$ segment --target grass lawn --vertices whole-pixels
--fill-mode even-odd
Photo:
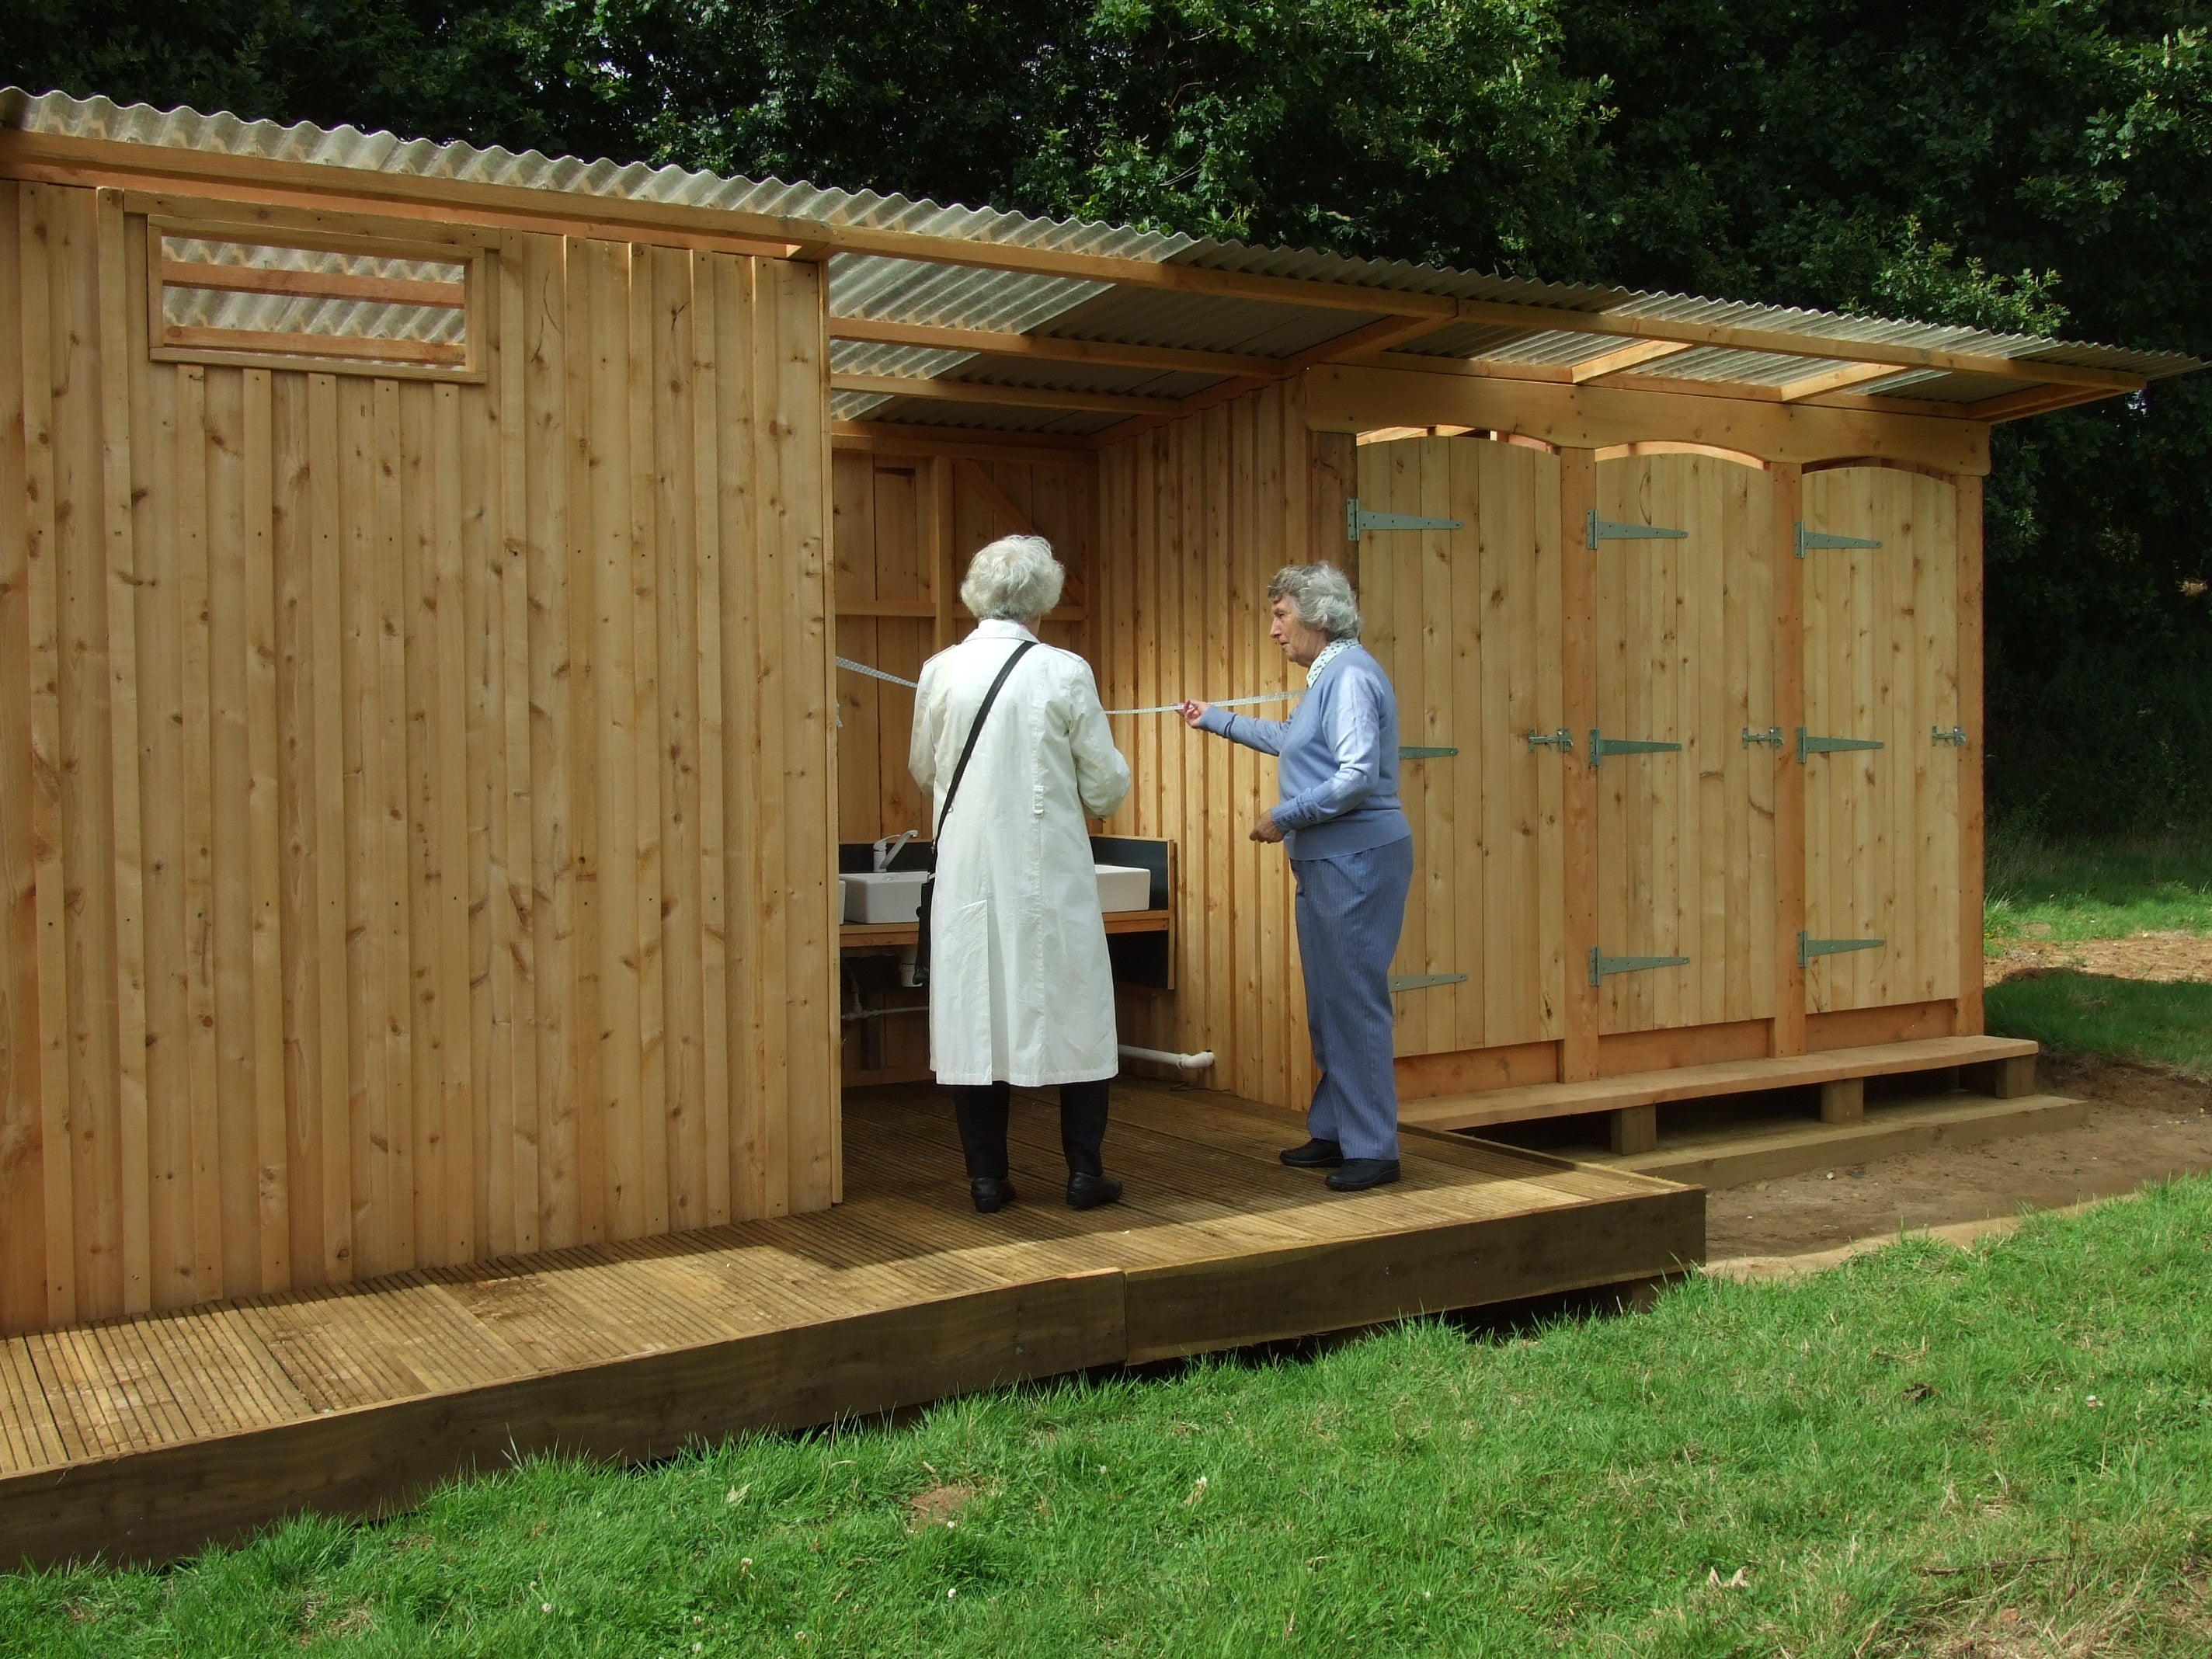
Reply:
[[[2212,1073],[2212,983],[2152,983],[2063,968],[2045,974],[2014,978],[1990,988],[1985,994],[1986,1020],[1992,1032],[2032,1037],[2053,1048],[2119,1059],[2148,1059],[2200,1073]]]
[[[2008,941],[2027,938],[2063,941],[2123,938],[2150,930],[2212,933],[2212,827],[2200,831],[2089,841],[2055,841],[2004,829],[1991,831],[1986,854],[1985,938],[1994,952]]]
[[[547,1462],[442,1492],[418,1511],[371,1528],[307,1521],[165,1573],[87,1571],[0,1579],[0,1653],[50,1656],[449,1655],[2190,1655],[2212,1649],[2212,1298],[2204,1295],[2212,1182],[2195,1181],[2071,1218],[2044,1218],[1973,1255],[1916,1240],[1796,1283],[1686,1283],[1646,1315],[1474,1338],[1441,1322],[1398,1327],[1307,1360],[1229,1363],[951,1403],[901,1427],[751,1440],[627,1474]]]

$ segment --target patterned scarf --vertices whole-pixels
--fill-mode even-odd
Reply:
[[[1356,641],[1351,637],[1334,639],[1319,653],[1306,672],[1306,684],[1310,689],[1314,685],[1323,671],[1334,659],[1351,648]]]

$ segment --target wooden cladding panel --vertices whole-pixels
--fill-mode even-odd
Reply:
[[[8,184],[0,193],[0,1324],[15,1329],[825,1206],[837,1186],[824,426],[818,270],[731,255],[515,234],[491,260],[484,385],[149,362],[145,347],[143,223],[96,192]]]
[[[1608,975],[1598,994],[1601,1034],[1723,1024],[1771,1016],[1775,1004],[1775,750],[1743,744],[1745,728],[1765,733],[1773,723],[1772,488],[1763,470],[1698,454],[1658,454],[1600,462],[1597,512],[1608,521],[1686,531],[1684,538],[1602,539],[1596,553],[1597,726],[1607,738],[1679,742],[1680,751],[1607,757],[1598,767],[1599,948],[1608,957],[1689,957],[1688,964]],[[1588,732],[1576,733],[1585,765]]]
[[[1353,473],[1350,438],[1308,433],[1297,386],[1270,387],[1103,449],[1097,484],[1102,556],[1091,596],[1107,704],[1146,707],[1194,696],[1214,700],[1290,689],[1300,681],[1267,637],[1264,592],[1279,566],[1324,557],[1348,564],[1357,553],[1342,540],[1343,493]],[[1123,1041],[1176,1051],[1215,1050],[1214,1086],[1279,1106],[1304,1105],[1313,1082],[1287,859],[1245,838],[1260,811],[1278,798],[1273,762],[1247,749],[1189,732],[1172,714],[1121,717],[1113,723],[1136,781],[1127,804],[1107,825],[1109,834],[1170,837],[1180,846],[1174,994],[1125,989],[1120,1012]],[[1254,710],[1261,718],[1283,718],[1285,705]]]
[[[1541,450],[1466,438],[1430,437],[1370,444],[1360,448],[1359,500],[1367,509],[1460,521],[1460,530],[1370,532],[1360,546],[1364,640],[1395,682],[1403,745],[1456,748],[1456,756],[1402,762],[1400,791],[1415,833],[1416,875],[1395,970],[1402,975],[1465,974],[1466,981],[1404,992],[1398,996],[1397,1054],[1413,1056],[1530,1042],[1560,1036],[1565,963],[1557,902],[1562,881],[1561,785],[1575,758],[1528,747],[1526,734],[1561,726],[1559,458]]]
[[[1805,975],[1808,1007],[1818,1012],[1956,998],[1960,994],[1960,820],[1963,752],[1930,738],[1960,723],[1959,488],[1950,482],[1896,468],[1848,467],[1808,472],[1803,481],[1803,520],[1808,529],[1881,541],[1880,548],[1813,550],[1804,568],[1805,723],[1812,734],[1881,741],[1882,749],[1812,755],[1806,769],[1806,923],[1815,939],[1883,939],[1882,947],[1815,958]]]

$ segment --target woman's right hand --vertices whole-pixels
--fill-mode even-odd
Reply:
[[[1205,702],[1195,700],[1186,700],[1181,706],[1181,714],[1189,727],[1197,728],[1211,706]]]

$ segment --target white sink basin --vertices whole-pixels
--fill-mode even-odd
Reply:
[[[1098,864],[1096,867],[1101,911],[1108,914],[1147,910],[1150,907],[1152,872],[1145,868]]]
[[[844,904],[843,918],[848,922],[869,923],[910,922],[917,920],[920,894],[928,872],[916,871],[848,873],[840,877]]]

